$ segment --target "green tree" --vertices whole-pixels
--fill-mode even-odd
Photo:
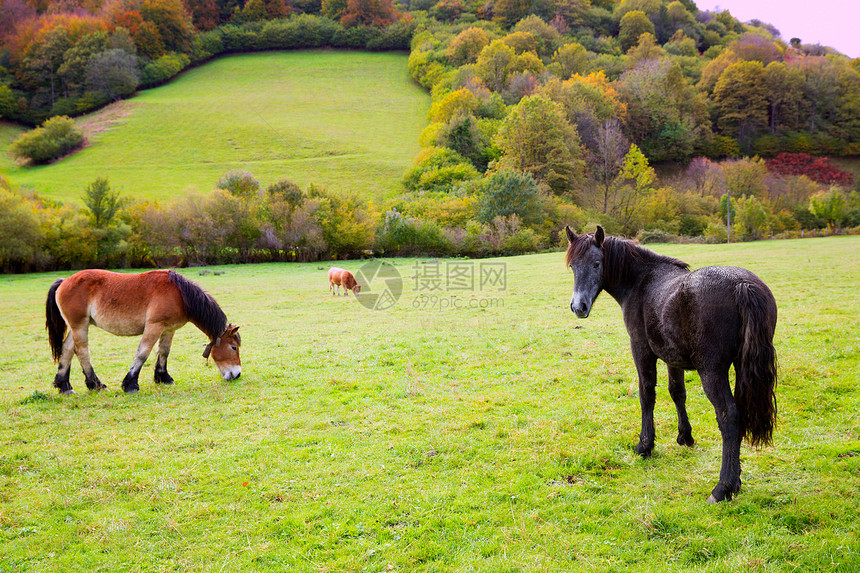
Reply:
[[[43,239],[43,235],[36,212],[32,204],[24,199],[18,194],[6,188],[4,180],[0,177],[0,235],[4,239],[0,243],[0,268],[8,270],[16,267],[25,269],[35,262],[40,252],[40,246]]]
[[[84,142],[84,135],[75,125],[74,121],[66,116],[58,116],[46,120],[41,126],[18,137],[9,147],[10,154],[20,160],[27,160],[35,164],[45,163],[63,156],[80,147]]]
[[[551,72],[563,80],[567,80],[574,74],[582,74],[589,68],[589,58],[587,50],[580,44],[576,43],[570,43],[562,46],[555,52],[552,58],[552,63],[547,67]]]
[[[495,40],[481,50],[476,62],[476,72],[488,88],[496,92],[502,92],[506,86],[509,75],[515,71],[517,56],[513,49],[501,40]]]
[[[124,202],[119,193],[111,190],[108,179],[104,178],[98,178],[87,187],[84,194],[83,201],[88,210],[92,223],[95,228],[102,228],[106,227],[112,223],[117,213],[122,207]]]
[[[837,230],[847,212],[847,205],[844,194],[838,187],[832,187],[828,190],[817,193],[810,198],[809,211],[816,216],[826,221],[829,231]]]
[[[489,44],[489,38],[487,34],[482,28],[471,27],[464,30],[452,39],[447,48],[445,54],[451,64],[458,67],[466,64],[475,63],[482,49]],[[334,2],[343,0],[330,0]]]
[[[60,78],[58,71],[62,65],[65,52],[73,45],[69,32],[62,26],[55,26],[40,36],[38,40],[28,47],[22,59],[19,77],[25,87],[32,91],[44,86],[51,106],[55,103],[60,94],[58,82]]]
[[[768,211],[765,205],[757,198],[753,196],[748,196],[739,198],[734,201],[734,211],[737,217],[734,221],[734,225],[740,233],[743,240],[756,240],[761,238],[767,229]]]
[[[0,118],[7,117],[12,117],[16,111],[18,104],[13,91],[6,85],[0,85]]]
[[[791,119],[797,116],[801,102],[803,77],[795,68],[789,68],[784,62],[771,62],[765,69],[765,82],[767,87],[766,96],[768,111],[770,133],[774,134],[787,122],[790,127],[798,125]]]
[[[108,100],[116,100],[134,93],[140,81],[140,73],[137,66],[137,58],[125,51],[118,49],[110,49],[92,56],[89,60],[86,72],[86,79],[87,85],[91,90],[102,93]]]
[[[657,60],[644,60],[623,74],[615,84],[621,100],[626,106],[625,124],[627,133],[631,138],[651,160],[686,160],[692,155],[695,145],[711,132],[706,101],[683,74],[679,66],[667,58]]]
[[[225,190],[229,192],[234,196],[250,198],[255,196],[258,192],[261,186],[258,180],[250,173],[243,170],[234,169],[227,172],[217,183],[216,188]]]
[[[620,22],[619,27],[618,40],[622,50],[625,53],[638,43],[641,35],[647,33],[655,36],[655,26],[644,12],[640,10],[634,10],[625,13]]]
[[[585,166],[580,139],[575,127],[568,123],[559,104],[537,96],[524,97],[511,111],[496,134],[495,141],[502,152],[499,166],[529,173],[539,182],[544,183],[556,194],[573,194],[584,178]]]
[[[643,200],[654,191],[653,186],[656,179],[656,174],[650,166],[647,158],[636,145],[631,145],[627,154],[618,177],[618,189],[614,203],[610,210],[610,214],[621,224],[623,235],[632,236],[638,231],[639,225],[636,215]]]
[[[87,67],[92,57],[106,49],[108,42],[108,34],[102,31],[83,36],[75,45],[66,51],[63,56],[63,63],[58,69],[58,74],[62,79],[70,95],[81,95],[85,89]]]
[[[505,169],[494,173],[483,181],[481,186],[483,190],[478,203],[478,220],[485,223],[492,223],[496,217],[508,217],[512,215],[517,215],[525,226],[532,226],[540,224],[543,219],[543,211],[542,198],[538,184],[530,174],[518,171]]]
[[[743,61],[731,65],[723,72],[714,89],[714,100],[718,118],[717,122],[724,134],[737,138],[742,146],[748,146],[756,133],[767,125],[767,86],[763,63],[756,61]]]

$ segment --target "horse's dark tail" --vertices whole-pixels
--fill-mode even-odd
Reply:
[[[770,290],[762,283],[742,282],[735,288],[735,296],[742,318],[741,333],[742,347],[735,365],[736,374],[735,399],[739,412],[741,438],[746,438],[752,446],[770,445],[777,411],[775,392],[777,380],[777,367],[776,354],[773,342],[777,313],[776,303]]]
[[[46,304],[46,327],[48,331],[50,344],[53,358],[55,362],[59,361],[61,357],[63,344],[66,333],[67,326],[65,321],[56,302],[56,291],[64,279],[57,279],[50,288],[48,292]]]

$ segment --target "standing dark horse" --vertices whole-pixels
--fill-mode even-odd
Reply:
[[[678,412],[678,444],[689,446],[694,443],[685,405],[686,397],[684,370],[696,370],[700,375],[705,394],[714,406],[722,440],[722,464],[719,481],[708,499],[710,503],[729,499],[741,488],[740,445],[744,437],[754,446],[770,444],[776,412],[775,389],[777,377],[775,349],[772,342],[777,318],[776,302],[769,288],[753,273],[737,267],[707,267],[690,272],[685,262],[657,254],[630,241],[608,236],[599,225],[595,233],[578,236],[567,227],[568,247],[566,261],[574,273],[575,284],[570,308],[580,318],[587,317],[598,294],[604,289],[620,304],[638,374],[642,422],[640,438],[635,451],[645,458],[652,453],[655,434],[653,416],[655,402],[656,364],[658,357],[668,365],[669,392]],[[729,383],[728,372],[733,363],[736,375],[734,397]]]
[[[72,355],[76,354],[84,372],[87,387],[92,390],[106,389],[93,371],[88,348],[88,327],[92,324],[116,335],[127,336],[143,335],[130,369],[122,383],[125,392],[131,393],[139,391],[138,376],[155,343],[159,343],[154,378],[156,383],[172,384],[173,380],[167,371],[167,359],[175,330],[190,321],[210,338],[203,355],[212,358],[225,381],[238,378],[241,373],[238,326],[228,325],[225,314],[213,298],[197,285],[172,271],[163,270],[134,274],[123,274],[100,270],[83,270],[66,279],[58,279],[49,289],[46,304],[46,321],[53,358],[60,363],[54,384],[62,394],[74,394],[69,378]]]

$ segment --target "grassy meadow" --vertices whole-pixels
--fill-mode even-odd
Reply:
[[[228,169],[250,170],[265,186],[287,177],[305,188],[310,182],[341,193],[356,193],[370,199],[387,197],[399,192],[399,181],[419,150],[418,135],[425,125],[430,96],[409,79],[405,54],[316,51],[254,53],[221,58],[189,71],[167,85],[144,91],[133,97],[75,121],[87,132],[91,145],[75,154],[48,166],[18,167],[5,150],[22,128],[0,123],[0,173],[22,187],[32,188],[48,198],[78,203],[85,187],[98,177],[108,177],[114,189],[134,198],[163,200],[192,191],[209,192]]]
[[[774,446],[759,450],[742,447],[743,489],[733,502],[712,506],[704,502],[719,476],[720,444],[714,413],[693,373],[688,373],[688,404],[696,445],[686,449],[675,444],[676,418],[661,369],[656,412],[657,442],[653,458],[643,461],[632,452],[640,431],[636,376],[618,306],[604,293],[588,319],[578,321],[568,309],[573,280],[557,253],[478,261],[439,261],[461,265],[506,264],[506,287],[429,293],[415,280],[417,260],[391,260],[404,279],[404,292],[393,309],[371,312],[350,298],[329,296],[323,264],[282,264],[180,269],[214,295],[243,334],[243,376],[227,384],[201,356],[206,338],[190,324],[177,333],[168,366],[177,383],[167,388],[151,383],[153,358],[141,374],[141,394],[126,396],[118,389],[138,340],[90,330],[95,369],[111,391],[88,394],[77,362],[73,366],[74,397],[59,397],[51,386],[54,373],[44,329],[44,296],[59,273],[0,276],[0,308],[3,318],[0,393],[4,418],[0,430],[0,571],[860,571],[860,339],[860,237],[838,237],[725,245],[659,245],[655,250],[687,260],[693,268],[722,263],[749,267],[769,284],[778,300],[779,417]],[[361,260],[342,263],[357,271]]]

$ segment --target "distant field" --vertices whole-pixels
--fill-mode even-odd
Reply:
[[[207,192],[228,169],[244,169],[254,174],[265,186],[285,177],[305,187],[311,182],[341,193],[355,193],[373,199],[396,194],[400,179],[419,149],[418,134],[425,125],[429,96],[409,79],[404,54],[320,51],[248,54],[221,58],[186,73],[168,85],[142,92],[136,97],[76,121],[90,127],[92,146],[53,165],[19,169],[5,151],[19,128],[0,124],[0,172],[20,185],[33,188],[48,197],[64,201],[78,201],[83,189],[97,177],[108,177],[114,188],[136,198],[165,200],[191,190]]]
[[[404,294],[389,311],[368,311],[352,299],[328,295],[324,264],[277,264],[180,270],[212,293],[243,332],[243,376],[226,384],[201,357],[205,337],[190,324],[178,332],[170,358],[175,387],[154,386],[151,360],[141,373],[141,394],[126,397],[118,389],[138,340],[92,331],[93,364],[112,391],[90,395],[75,362],[71,380],[80,394],[61,399],[51,386],[54,373],[44,329],[44,296],[59,273],[0,276],[3,351],[0,355],[0,571],[595,571],[775,572],[860,570],[860,315],[860,236],[723,245],[659,245],[654,248],[693,265],[730,264],[751,268],[770,285],[778,301],[779,415],[773,447],[741,450],[743,490],[734,501],[712,507],[705,503],[719,472],[720,442],[713,411],[694,373],[688,373],[688,404],[696,447],[675,445],[676,415],[666,388],[665,367],[658,370],[655,456],[643,461],[632,452],[640,430],[636,377],[618,305],[604,293],[587,320],[575,319],[568,307],[573,281],[558,253],[479,261],[441,260],[442,277],[448,265],[506,264],[506,288],[427,291],[414,281],[416,260],[392,260],[404,279]],[[358,270],[361,261],[345,261],[343,266]]]

